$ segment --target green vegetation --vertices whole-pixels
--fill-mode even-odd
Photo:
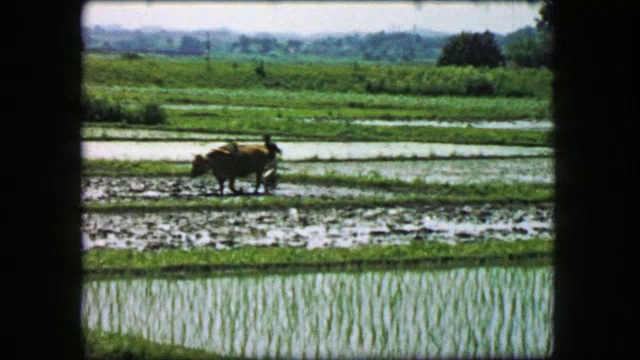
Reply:
[[[548,119],[548,101],[528,98],[437,97],[422,98],[414,96],[324,93],[312,91],[290,92],[279,90],[254,89],[248,90],[140,88],[97,86],[87,88],[92,97],[105,99],[125,105],[153,102],[164,104],[186,104],[217,105],[213,108],[199,107],[182,109],[162,106],[167,115],[166,123],[152,127],[156,129],[239,135],[260,135],[266,132],[282,137],[310,140],[339,141],[405,141],[536,146],[550,146],[551,140],[549,132],[521,130],[435,127],[354,125],[350,120],[361,119],[405,120],[418,119],[441,119],[470,122],[475,119],[490,120],[521,119]]]
[[[443,66],[451,65],[464,66],[471,65],[477,67],[484,66],[493,68],[504,65],[504,57],[495,41],[494,34],[486,30],[484,33],[467,33],[463,32],[456,36],[451,37],[444,46],[438,60],[438,65]],[[483,87],[482,95],[491,95],[494,91],[491,87],[490,83],[486,81],[486,87]]]
[[[551,146],[550,133],[532,130],[487,129],[469,127],[461,128],[452,128],[436,127],[355,125],[348,121],[306,121],[303,116],[297,116],[296,111],[284,110],[247,110],[240,112],[228,112],[224,114],[205,114],[201,112],[184,113],[170,118],[166,128],[183,130],[244,135],[257,135],[269,133],[275,136],[285,136],[308,140],[351,141],[408,141],[446,143],[536,146]],[[307,116],[320,115],[326,111],[305,111]]]
[[[137,60],[143,57],[137,53],[150,54],[161,54],[165,56],[184,56],[188,55],[205,59],[215,57],[238,60],[268,60],[272,62],[323,62],[362,63],[398,63],[435,64],[455,35],[446,33],[417,29],[411,32],[399,31],[385,31],[363,34],[335,34],[318,37],[298,37],[292,38],[286,35],[264,36],[266,35],[253,36],[226,30],[178,32],[167,29],[147,30],[143,32],[123,29],[111,30],[98,27],[83,29],[85,48],[90,52],[100,52],[120,54],[123,59]],[[502,51],[511,43],[539,35],[531,35],[533,28],[528,26],[505,35],[493,34],[496,43]],[[540,10],[541,19],[536,19],[538,31],[548,18],[548,2],[545,2]],[[550,51],[551,45],[546,43],[546,51]]]
[[[339,116],[338,111],[354,111],[352,118],[407,119],[405,118],[462,120],[475,119],[495,120],[516,119],[537,119],[548,118],[548,99],[526,98],[486,97],[456,97],[450,96],[428,97],[403,95],[348,93],[337,93],[314,91],[303,91],[293,92],[276,89],[255,89],[178,88],[115,86],[87,85],[87,90],[96,96],[113,98],[125,103],[133,103],[149,101],[156,101],[163,104],[204,105],[217,105],[221,107],[218,112],[231,112],[232,107],[247,107],[241,110],[254,110],[261,107],[276,109],[324,110],[324,117],[329,118]]]
[[[547,100],[551,97],[552,72],[545,69],[513,69],[497,68],[493,69],[449,66],[440,67],[397,64],[357,64],[325,64],[265,63],[262,67],[263,74],[256,73],[256,64],[252,62],[240,62],[225,60],[211,60],[208,67],[201,61],[178,58],[147,57],[133,61],[126,59],[92,54],[84,56],[85,85],[100,85],[137,87],[243,89],[277,89],[291,91],[311,91],[344,93],[397,94],[419,96],[476,96],[472,85],[481,79],[491,86],[491,92],[483,95],[507,97],[529,97]]]
[[[144,337],[124,334],[107,333],[95,330],[91,330],[84,328],[83,332],[85,335],[85,359],[90,360],[182,360],[188,359],[197,360],[214,360],[237,359],[239,357],[225,357],[201,350],[187,348],[180,346],[155,343],[145,339]]]
[[[505,49],[506,57],[517,66],[524,67],[545,67],[549,68],[551,64],[551,54],[553,39],[553,4],[554,0],[544,0],[542,6],[539,11],[540,17],[536,19],[536,28],[528,27],[513,33],[513,40],[505,45]]]
[[[165,161],[131,161],[109,160],[88,160],[84,159],[82,166],[82,170],[83,176],[115,176],[113,177],[123,176],[189,176],[191,167],[191,163],[180,163]]]
[[[483,242],[453,245],[434,242],[428,243],[417,241],[405,246],[367,246],[351,248],[304,249],[287,247],[243,247],[224,251],[207,248],[200,248],[191,250],[173,249],[140,252],[132,250],[96,249],[86,252],[83,256],[84,270],[90,275],[181,274],[202,271],[223,273],[274,270],[335,269],[341,270],[372,266],[388,266],[415,265],[437,267],[445,266],[454,263],[463,264],[505,263],[543,258],[550,259],[553,246],[553,241],[533,240],[515,242],[493,241],[489,240]]]
[[[119,122],[130,124],[159,125],[166,122],[166,113],[157,102],[148,102],[137,108],[136,107],[124,106],[120,103],[106,98],[96,98],[83,91],[81,99],[83,121],[88,122],[108,123]]]
[[[470,125],[463,127],[415,126],[406,125],[402,126],[364,125],[354,124],[349,118],[375,118],[375,114],[371,115],[367,113],[382,113],[378,110],[366,111],[350,109],[339,109],[334,112],[325,110],[308,110],[286,109],[232,111],[224,110],[198,110],[168,110],[168,119],[165,125],[145,128],[151,129],[214,134],[240,136],[259,136],[265,133],[269,133],[280,138],[323,141],[375,141],[384,142],[403,141],[444,143],[531,146],[550,146],[552,141],[551,133],[547,131],[475,128]],[[389,110],[378,116],[380,118],[393,116],[404,117],[416,116],[417,111],[400,110],[391,115]],[[141,127],[120,125],[118,127],[135,129]]]
[[[550,42],[543,34],[532,38],[523,38],[506,46],[506,58],[518,66],[525,67],[540,67],[549,65],[551,56],[547,43]]]
[[[541,146],[551,146],[551,132],[541,131],[433,127],[356,125],[351,121],[362,119],[403,120],[441,120],[450,121],[548,119],[550,115],[552,72],[544,68],[478,68],[471,65],[493,66],[503,60],[494,50],[492,63],[462,62],[468,66],[432,66],[447,38],[427,39],[409,34],[382,33],[302,42],[243,37],[224,43],[220,41],[221,34],[214,34],[210,42],[208,33],[186,35],[141,33],[114,41],[98,29],[85,39],[88,50],[99,44],[125,53],[116,56],[89,54],[83,56],[83,122],[94,129],[121,128],[203,133],[245,140],[268,133],[281,140],[420,142]],[[453,245],[415,240],[408,245],[310,249],[287,247],[243,247],[227,250],[206,247],[187,250],[172,248],[145,251],[95,248],[84,252],[82,258],[86,279],[106,277],[221,275],[248,273],[318,271],[341,271],[377,267],[394,268],[418,266],[422,269],[493,264],[551,263],[554,241],[540,239],[512,242],[488,240]],[[554,185],[525,183],[439,184],[389,179],[379,175],[349,176],[328,173],[323,176],[283,172],[280,182],[380,190],[381,195],[338,199],[274,196],[206,196],[191,198],[87,201],[82,204],[84,212],[106,213],[211,210],[224,210],[357,207],[362,208],[454,203],[526,203],[554,201]],[[85,329],[87,359],[225,359],[214,354],[178,346],[155,344],[141,337]],[[83,160],[83,176],[114,176],[126,181],[129,176],[189,177],[190,163],[143,161]],[[536,66],[547,60],[535,57],[535,64],[529,62],[533,53],[546,50],[550,43],[513,39],[508,45],[496,40],[510,50],[508,60],[522,66]],[[174,58],[137,53],[139,48],[157,52],[191,54],[195,56]],[[308,62],[310,58],[339,57],[341,61]],[[478,37],[496,50],[493,36]],[[215,57],[202,56],[205,49],[211,50]]]
[[[189,176],[191,164],[186,162],[156,161],[151,161],[143,160],[137,161],[85,159],[82,165],[82,171],[84,176],[135,176],[152,177],[175,176]],[[287,163],[325,162],[376,161],[408,160],[411,161],[422,161],[444,159],[450,160],[459,159],[473,160],[474,159],[486,159],[491,157],[450,156],[440,158],[436,156],[431,156],[427,157],[401,157],[391,158],[381,157],[369,159],[345,160],[341,159],[313,160],[302,160],[296,161],[292,160],[282,161],[280,166],[285,168]],[[301,178],[296,178],[296,175],[286,175],[291,180],[299,181],[297,180],[306,181]],[[522,156],[516,156],[512,157],[500,157],[500,159],[513,158],[526,158]]]

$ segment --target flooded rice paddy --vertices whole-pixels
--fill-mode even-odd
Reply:
[[[298,208],[263,210],[214,210],[132,213],[86,213],[82,215],[81,233],[85,250],[96,248],[125,248],[141,250],[164,248],[176,248],[189,249],[200,247],[212,247],[218,249],[225,249],[248,246],[272,246],[309,248],[354,247],[365,245],[404,245],[414,241],[433,242],[443,242],[453,246],[464,243],[488,241],[525,241],[531,238],[553,240],[553,204],[541,203],[528,205],[487,203],[468,205],[426,205],[364,208],[345,208],[312,209]]]
[[[553,239],[553,204],[526,205],[471,204],[467,205],[398,207],[372,209],[343,207],[319,210],[302,209],[237,211],[214,210],[206,211],[108,214],[90,213],[84,215],[82,229],[84,249],[97,247],[145,249],[168,247],[189,248],[207,246],[222,249],[243,246],[343,247],[375,244],[390,245],[403,245],[415,240],[445,242],[453,245],[467,242],[492,240],[517,241],[534,238]],[[318,175],[336,174],[359,177],[372,176],[409,181],[420,180],[426,183],[477,183],[498,181],[552,183],[552,158],[527,158],[522,159],[481,159],[463,160],[312,162],[308,163],[282,162],[279,167],[284,179],[271,195],[307,199],[355,199],[365,197],[391,198],[400,194],[385,189],[297,184],[286,181],[286,175],[304,173]],[[217,184],[210,174],[193,179],[188,176],[190,165],[185,163],[185,176],[151,177],[134,176],[118,177],[89,176],[82,179],[82,202],[87,203],[100,203],[166,200],[193,200],[216,196]],[[237,187],[251,193],[254,185],[252,176],[237,180]],[[222,202],[231,203],[241,200],[246,196],[229,196],[228,185]],[[259,195],[255,201],[268,198]]]
[[[519,183],[553,183],[552,159],[546,158],[528,158],[530,159],[480,160],[391,161],[372,161],[281,163],[278,169],[283,179],[277,189],[271,191],[273,195],[287,197],[333,199],[373,196],[387,197],[399,195],[392,191],[373,188],[361,188],[290,183],[285,180],[287,175],[303,174],[324,176],[331,175],[392,179],[410,182],[418,180],[428,184],[434,183],[449,184],[478,184],[488,182]],[[184,176],[160,177],[144,177],[140,176],[110,177],[91,176],[82,178],[82,201],[93,201],[106,202],[149,199],[191,199],[215,195],[218,185],[210,174],[195,178],[188,177],[190,164],[184,163]],[[254,176],[236,179],[236,188],[250,192],[254,186]],[[225,194],[231,194],[226,183]],[[233,201],[233,197],[227,201]]]
[[[417,120],[387,120],[377,119],[355,120],[350,119],[330,120],[306,119],[307,122],[314,122],[349,123],[353,125],[370,126],[388,126],[443,127],[448,128],[452,127],[459,128],[503,129],[524,130],[549,131],[553,129],[553,122],[548,120],[522,120],[500,121],[493,120],[489,121],[485,120],[455,121]]]
[[[547,147],[502,146],[496,145],[473,145],[430,143],[396,142],[392,143],[360,142],[284,142],[277,141],[278,146],[282,149],[284,159],[291,160],[320,159],[368,159],[384,157],[423,157],[436,156],[440,157],[459,156],[475,157],[480,156],[494,157],[499,156],[552,156],[552,149]],[[213,148],[225,144],[220,141],[179,141],[155,142],[133,141],[83,141],[81,145],[82,157],[88,159],[191,161],[196,154],[205,154]]]
[[[548,357],[552,350],[553,269],[548,266],[534,267],[485,267],[432,270],[395,270],[362,272],[316,273],[181,279],[148,278],[86,281],[83,290],[82,320],[89,329],[141,336],[151,341],[209,351],[224,356],[263,358],[327,359],[332,358],[501,358]]]
[[[521,266],[338,272],[293,273],[246,276],[190,277],[182,279],[152,278],[126,278],[83,282],[82,320],[88,329],[142,337],[154,342],[203,350],[229,357],[318,359],[341,358],[415,358],[548,357],[552,350],[553,267],[549,266]],[[554,241],[553,203],[477,203],[463,204],[325,208],[181,210],[106,213],[89,211],[82,214],[81,231],[83,251],[102,248],[147,251],[172,248],[188,250],[207,247],[221,251],[242,247],[351,248],[368,245],[395,246],[419,242],[445,243],[453,247],[475,242],[515,242],[536,239]],[[456,184],[491,182],[553,183],[553,160],[549,157],[524,158],[370,161],[378,157],[419,156],[550,156],[552,150],[547,148],[401,143],[329,143],[278,142],[286,160],[328,159],[360,159],[365,161],[308,162],[282,161],[279,167],[284,180],[287,174],[338,175]],[[212,196],[217,187],[211,174],[194,179],[187,176],[148,177],[136,176],[103,177],[91,176],[82,178],[82,200],[84,204],[120,201],[191,200]],[[187,175],[192,157],[222,143],[219,139],[202,139],[207,141],[143,142],[127,141],[83,142],[83,157],[88,159],[165,160],[183,162]],[[387,190],[298,184],[282,181],[272,196],[331,199],[398,196]],[[254,187],[252,177],[239,179],[237,186],[249,191]],[[245,196],[227,196],[221,201],[231,203]],[[165,136],[150,132],[147,137]]]
[[[82,178],[82,200],[86,202],[94,201],[101,203],[168,199],[191,200],[214,196],[218,196],[218,184],[212,176],[205,175],[194,179],[187,177],[101,177],[95,176]],[[270,195],[285,197],[314,199],[315,198],[327,200],[376,196],[391,197],[398,194],[384,190],[372,189],[352,188],[337,186],[325,186],[285,183],[279,183],[277,189],[271,191]],[[236,179],[236,189],[245,191],[242,195],[234,196],[228,186],[228,181],[225,185],[225,202],[230,203],[252,195],[255,184],[254,177]],[[264,199],[262,186],[256,200]]]
[[[330,175],[338,175],[364,177],[378,177],[412,182],[417,180],[426,183],[444,183],[453,184],[495,182],[512,183],[516,182],[529,183],[554,183],[553,159],[548,157],[539,158],[477,159],[418,160],[374,161],[322,162],[283,162],[278,169],[284,177],[288,174]]]

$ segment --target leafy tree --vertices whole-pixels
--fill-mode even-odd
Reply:
[[[232,48],[234,48],[239,45],[241,53],[248,53],[249,51],[249,47],[251,42],[250,38],[245,35],[241,35],[239,38],[238,43],[234,43]]]
[[[506,36],[495,39],[499,46],[503,48],[510,44],[521,40],[525,38],[533,39],[538,37],[538,33],[534,27],[530,26],[526,26],[506,35]]]
[[[514,65],[521,67],[537,67],[536,54],[535,56],[537,45],[536,47],[535,40],[528,38],[523,38],[510,43],[505,46],[505,55],[506,59],[514,63]]]
[[[444,46],[438,61],[437,65],[442,66],[450,65],[467,66],[469,65],[477,67],[487,66],[492,68],[504,65],[504,58],[495,40],[494,34],[486,30],[484,33],[467,33],[463,32],[459,35],[451,37]]]
[[[536,29],[539,35],[541,49],[544,49],[544,57],[543,62],[545,66],[550,67],[551,65],[551,51],[553,44],[553,36],[555,20],[555,0],[544,0],[539,12],[541,18],[536,18]]]
[[[549,67],[550,63],[553,31],[553,21],[552,17],[554,4],[553,0],[545,0],[542,5],[539,11],[540,17],[535,19],[536,23],[536,28],[527,29],[526,37],[521,37],[505,45],[505,57],[517,66],[524,67]]]
[[[304,44],[302,41],[298,40],[288,40],[286,44],[286,51],[291,53],[295,53],[300,51],[300,50]]]
[[[540,18],[536,18],[536,27],[538,31],[546,31],[553,32],[554,28],[555,20],[555,0],[544,0],[542,5],[539,11]]]
[[[199,55],[203,53],[205,49],[205,45],[201,41],[194,37],[185,35],[181,38],[181,42],[179,48],[179,52],[186,54]]]
[[[260,46],[260,53],[265,54],[270,52],[278,47],[277,40],[274,38],[260,38],[262,39],[257,39],[256,41]]]
[[[263,78],[265,78],[267,74],[265,69],[264,62],[265,61],[261,61],[255,69],[255,73],[259,76]]]

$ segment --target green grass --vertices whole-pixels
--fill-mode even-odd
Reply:
[[[508,69],[439,68],[419,65],[364,65],[356,67],[351,64],[268,64],[267,80],[258,77],[253,71],[254,64],[244,62],[234,68],[231,61],[215,60],[209,71],[192,59],[159,58],[153,57],[132,61],[120,58],[90,55],[85,57],[85,71],[84,88],[89,96],[119,104],[125,108],[151,102],[162,104],[207,104],[247,108],[227,108],[203,110],[166,110],[168,123],[148,128],[168,130],[201,132],[239,136],[260,135],[266,132],[282,138],[333,141],[400,141],[537,146],[551,146],[550,132],[520,130],[402,126],[398,127],[353,125],[349,120],[360,119],[410,120],[421,119],[470,122],[474,120],[549,119],[551,73],[546,70]],[[486,97],[463,96],[468,79],[475,79],[480,76],[496,86],[496,96]],[[524,97],[509,97],[515,90],[538,94]],[[375,93],[366,89],[374,85]]]
[[[82,170],[83,176],[110,176],[114,177],[123,176],[143,176],[147,177],[170,176],[182,176],[189,177],[191,168],[191,163],[185,163],[165,161],[145,161],[147,160],[135,161],[107,160],[95,160],[83,159]]]
[[[180,199],[141,200],[131,201],[115,201],[107,203],[89,202],[83,205],[85,211],[108,213],[129,212],[202,210],[285,209],[293,207],[318,208],[354,206],[364,208],[383,206],[408,206],[418,204],[452,204],[490,202],[499,203],[529,203],[554,201],[553,184],[504,184],[500,183],[452,185],[446,184],[434,184],[408,183],[397,180],[376,180],[342,177],[318,177],[302,175],[298,178],[297,183],[328,185],[338,185],[359,188],[375,188],[397,193],[391,196],[365,196],[354,198],[340,198],[332,199],[287,197],[274,195],[246,196],[211,196],[188,200]]]
[[[471,144],[509,145],[530,146],[552,146],[552,139],[549,132],[526,130],[434,127],[426,126],[388,126],[356,125],[349,122],[304,121],[303,119],[315,117],[310,114],[306,116],[288,116],[289,110],[278,110],[264,111],[249,110],[229,112],[229,114],[187,115],[170,116],[166,129],[177,130],[183,130],[244,135],[257,135],[267,133],[277,136],[283,136],[309,140],[356,141],[378,141],[387,142],[402,141]]]
[[[85,328],[83,331],[85,335],[85,359],[90,360],[182,360],[190,359],[195,360],[210,360],[241,359],[237,357],[225,357],[201,350],[188,348],[181,346],[171,345],[156,343],[150,341],[141,336],[122,334],[109,333],[93,330],[89,330]]]
[[[366,208],[385,206],[407,206],[423,204],[430,204],[434,205],[443,204],[496,203],[536,203],[553,201],[553,187],[549,185],[538,185],[534,190],[518,188],[504,192],[498,192],[491,194],[474,193],[474,189],[467,188],[457,192],[468,192],[469,194],[456,193],[456,189],[449,190],[449,194],[411,195],[400,195],[392,197],[365,197],[341,199],[306,199],[272,196],[249,196],[229,202],[230,196],[191,200],[158,200],[118,201],[107,203],[87,203],[83,205],[83,211],[106,213],[137,212],[182,211],[217,210],[249,210],[272,209],[286,209],[294,207],[305,208],[353,207]]]
[[[136,103],[154,101],[166,104],[188,104],[259,107],[287,110],[305,110],[310,112],[291,113],[291,115],[317,116],[331,118],[339,116],[348,117],[392,119],[457,119],[461,120],[474,119],[496,120],[517,119],[540,119],[549,118],[549,99],[493,97],[470,97],[448,96],[429,97],[404,95],[322,92],[310,90],[300,91],[288,91],[276,89],[255,89],[183,88],[105,85],[86,84],[87,93],[97,97],[114,99],[126,103]],[[229,113],[239,110],[225,110]],[[224,108],[217,112],[225,112]]]
[[[126,176],[156,177],[173,176],[189,176],[191,168],[191,164],[187,162],[157,161],[149,160],[138,160],[134,161],[122,160],[84,159],[82,165],[82,170],[83,176],[107,176],[111,177]],[[317,163],[383,161],[412,161],[467,160],[472,161],[478,159],[494,159],[533,158],[546,158],[543,156],[522,156],[502,157],[480,156],[446,156],[440,157],[433,155],[434,156],[422,157],[413,156],[411,157],[379,157],[367,159],[308,159],[280,161],[282,170],[287,167],[286,163]],[[294,174],[286,175],[289,180],[297,180],[295,176],[303,176]]]
[[[188,110],[166,109],[167,124],[147,127],[153,129],[240,135],[256,135],[268,132],[281,137],[311,140],[346,141],[397,141],[446,142],[472,144],[482,144],[547,146],[551,144],[550,132],[525,130],[399,126],[374,126],[353,124],[348,120],[361,119],[407,120],[420,119],[457,121],[521,119],[548,119],[549,102],[545,100],[522,98],[436,97],[418,97],[414,96],[325,93],[313,91],[294,92],[266,89],[240,89],[226,90],[218,89],[130,88],[115,86],[87,86],[87,92],[94,97],[124,104],[138,104],[152,101],[163,104],[209,104],[227,106],[247,106],[247,109],[230,109]],[[116,127],[125,127],[120,123],[115,122]],[[256,105],[266,109],[255,109]]]
[[[409,245],[397,246],[366,246],[354,248],[305,249],[284,247],[245,247],[229,250],[217,250],[209,248],[200,248],[191,250],[169,249],[142,252],[133,250],[93,249],[86,252],[83,256],[84,269],[88,276],[152,274],[175,274],[180,275],[202,272],[213,273],[237,273],[286,270],[291,271],[329,269],[352,269],[365,267],[415,265],[436,267],[454,264],[479,265],[489,263],[501,263],[526,262],[532,259],[551,259],[554,241],[542,240],[532,240],[513,242],[487,240],[483,242],[453,245],[432,242],[428,243],[416,241]]]
[[[91,54],[83,57],[85,83],[95,85],[146,86],[183,88],[258,89],[266,88],[293,91],[309,90],[327,92],[379,93],[430,96],[437,95],[468,95],[470,83],[481,79],[491,85],[495,96],[521,96],[548,99],[551,95],[552,71],[545,69],[508,69],[504,68],[486,69],[467,67],[438,67],[423,65],[393,64],[361,64],[357,67],[352,64],[324,63],[265,63],[266,77],[255,74],[256,63],[214,59],[208,68],[204,62],[186,58],[147,57],[133,61],[121,58]]]

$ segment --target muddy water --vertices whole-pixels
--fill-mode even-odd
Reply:
[[[518,205],[476,204],[472,205],[418,205],[411,207],[381,207],[366,209],[356,208],[313,209],[295,208],[276,210],[251,210],[235,211],[215,210],[109,214],[83,213],[81,230],[84,249],[101,248],[128,248],[141,250],[167,247],[187,249],[201,247],[224,249],[247,246],[280,246],[309,248],[328,247],[351,247],[363,245],[405,245],[412,241],[443,242],[452,245],[489,240],[524,241],[533,238],[553,240],[553,204]]]
[[[326,273],[183,279],[144,279],[89,281],[84,284],[82,317],[84,324],[90,329],[141,336],[155,342],[202,349],[224,356],[312,359],[341,358],[483,358],[498,357],[513,358],[548,357],[553,347],[551,310],[553,306],[552,267],[538,267],[488,267],[441,270],[420,270]]]
[[[364,161],[334,162],[307,162],[303,163],[283,162],[279,168],[282,174],[302,174],[319,175],[336,174],[349,176],[380,177],[405,181],[411,181],[420,180],[426,183],[447,183],[451,184],[495,182],[513,183],[517,182],[536,183],[554,183],[553,158],[515,158],[498,160],[488,159],[475,159],[403,161]]]
[[[218,196],[217,190],[219,185],[211,175],[194,178],[185,177],[86,177],[82,179],[82,201],[96,201],[102,203],[129,201],[168,199],[192,200],[210,196]],[[280,183],[277,189],[271,191],[270,195],[298,198],[338,199],[353,198],[368,196],[384,197],[388,198],[397,194],[384,190],[339,187],[341,186],[322,186],[286,183]],[[236,189],[245,191],[242,195],[234,196],[228,186],[228,181],[225,185],[225,202],[232,202],[241,200],[244,196],[251,196],[255,187],[254,177],[236,179]],[[261,186],[257,200],[263,199],[264,191]]]
[[[316,159],[368,159],[380,157],[420,157],[437,156],[444,157],[456,155],[461,156],[548,156],[552,155],[552,149],[545,147],[533,147],[482,145],[443,144],[429,143],[396,142],[392,143],[358,142],[339,143],[331,142],[277,142],[283,152],[283,158],[289,160]],[[82,141],[82,156],[87,159],[144,160],[191,161],[196,154],[204,154],[214,147],[223,145],[223,142],[208,141],[190,142],[181,141],[170,142],[110,141],[106,142],[96,141]]]
[[[286,197],[333,199],[354,198],[366,196],[389,197],[397,194],[389,190],[296,184],[286,182],[286,175],[293,174],[328,175],[333,174],[358,177],[376,177],[406,181],[422,180],[426,183],[466,184],[489,182],[518,183],[553,183],[552,160],[547,158],[534,158],[530,159],[476,160],[394,161],[282,163],[278,168],[284,179],[271,194]],[[193,179],[188,176],[190,164],[183,164],[185,176],[169,177],[108,177],[90,176],[82,179],[82,201],[98,201],[103,203],[117,201],[159,199],[192,199],[217,195],[218,184],[210,174]],[[247,194],[253,191],[255,184],[254,176],[236,179],[236,188],[244,189]],[[230,197],[227,201],[237,201],[241,197]],[[231,194],[227,183],[225,187],[225,194]]]

